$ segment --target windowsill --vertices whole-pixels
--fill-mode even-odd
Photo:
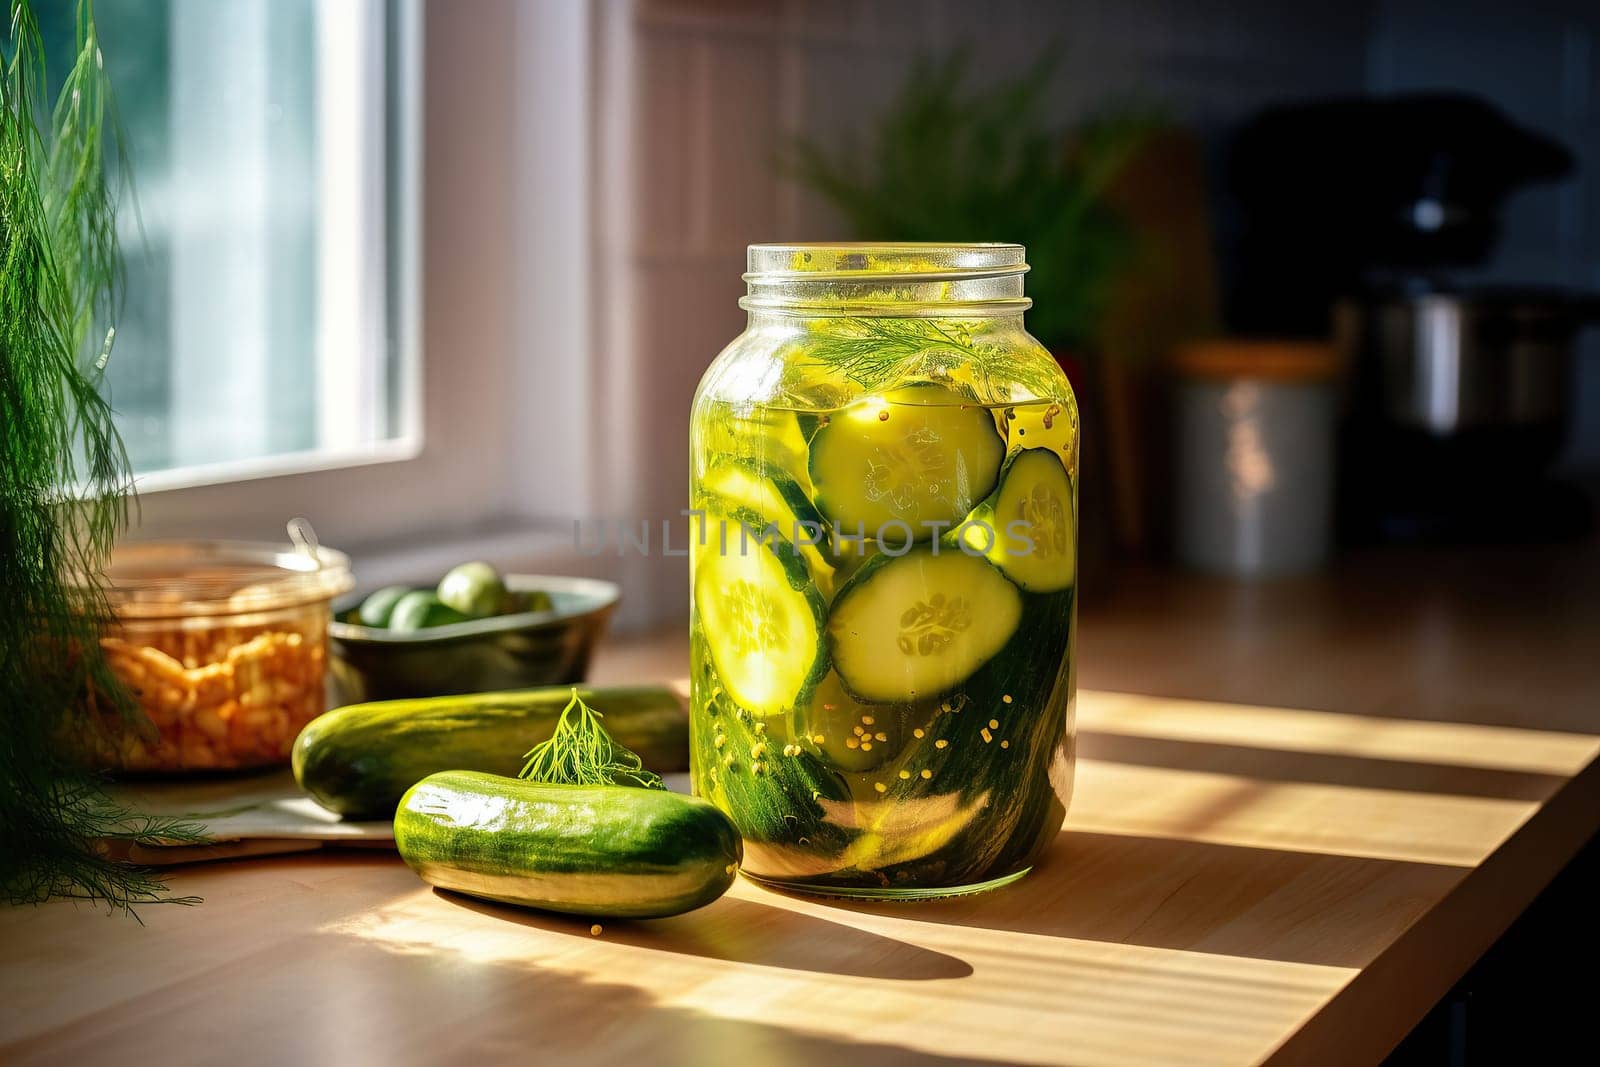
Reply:
[[[604,577],[605,559],[584,559],[574,548],[572,531],[555,523],[505,519],[464,530],[432,532],[336,546],[352,557],[358,589],[369,591],[381,586],[426,580],[428,576],[441,574],[465,560],[486,559],[505,571],[524,573],[554,572]]]
[[[290,453],[252,459],[184,467],[138,475],[135,480],[137,491],[142,495],[206,486],[212,486],[299,474],[312,473],[410,460],[420,455],[423,443],[420,435],[410,435],[354,447]]]

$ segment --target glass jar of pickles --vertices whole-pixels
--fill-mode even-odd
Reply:
[[[301,551],[287,545],[213,541],[157,541],[119,545],[104,575],[109,616],[101,623],[101,644],[108,666],[148,722],[129,721],[99,693],[89,692],[81,742],[91,763],[107,769],[130,771],[207,771],[287,764],[299,729],[325,709],[327,634],[331,600],[353,586],[348,557],[329,548]]]
[[[826,895],[929,898],[991,888],[1024,875],[1062,825],[1073,774],[1078,418],[1073,394],[1057,363],[1023,328],[1025,251],[1017,245],[756,245],[749,249],[748,328],[721,353],[700,382],[691,417],[692,752],[695,787],[732,817],[746,841],[745,872],[759,880]]]

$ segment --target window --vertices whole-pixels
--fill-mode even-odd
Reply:
[[[157,176],[175,153],[174,58],[177,38],[212,25],[213,58],[227,74],[207,91],[226,94],[248,46],[262,74],[241,80],[234,100],[256,100],[254,154],[236,158],[236,172],[258,206],[240,235],[257,243],[217,267],[253,317],[247,328],[221,321],[226,332],[193,358],[215,404],[180,404],[173,344],[159,337],[117,346],[113,399],[131,423],[136,410],[150,422],[140,449],[138,522],[130,538],[281,539],[290,516],[306,515],[325,544],[352,552],[364,587],[417,579],[468,558],[487,558],[512,571],[570,570],[572,515],[605,514],[603,436],[590,416],[598,347],[589,338],[590,5],[556,0],[506,0],[462,5],[397,0],[95,0],[125,126],[146,105],[156,132],[140,150],[139,190],[147,231],[155,228]],[[155,323],[191,302],[153,252],[148,265],[130,240],[129,272],[168,272],[155,298],[129,293],[128,319],[143,298]],[[203,219],[211,199],[239,195],[230,181],[217,181],[215,195],[195,193],[175,174],[169,220]],[[190,415],[211,425],[210,455],[172,449]],[[263,232],[288,218],[299,236],[270,242]],[[153,378],[135,404],[133,364]],[[216,143],[252,143],[240,131],[218,130]],[[253,334],[243,356],[229,345],[234,333]],[[288,139],[259,148],[262,129]],[[52,8],[72,0],[35,0]]]
[[[397,16],[379,0],[97,0],[96,12],[134,176],[136,199],[124,198],[119,220],[127,268],[125,302],[106,382],[142,490],[406,454],[415,444],[414,377],[405,366],[412,348],[398,298],[406,216],[397,193],[403,173],[397,122]],[[72,45],[74,2],[37,5],[53,71],[66,70]]]

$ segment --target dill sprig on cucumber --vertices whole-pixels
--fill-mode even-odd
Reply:
[[[321,715],[302,730],[291,753],[297,783],[323,807],[351,819],[390,818],[406,790],[429,774],[447,770],[472,770],[515,778],[527,763],[530,746],[551,738],[571,702],[571,687],[553,686],[525,690],[382,701],[344,706]],[[581,687],[578,696],[590,706],[606,708],[607,731],[620,747],[638,755],[649,772],[668,773],[688,768],[688,726],[678,696],[663,686]]]
[[[522,780],[550,784],[585,785],[622,785],[664,790],[665,786],[659,774],[645,769],[640,756],[614,740],[601,723],[603,715],[589,706],[574,687],[550,737],[527,752],[524,766],[517,776]]]

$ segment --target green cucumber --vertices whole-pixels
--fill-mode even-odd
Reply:
[[[810,487],[806,466],[807,448],[806,439],[793,412],[779,408],[757,406],[732,416],[695,424],[698,436],[692,449],[696,455],[735,457],[786,471],[809,495]]]
[[[696,550],[693,584],[693,613],[708,640],[711,657],[730,696],[755,717],[777,716],[800,703],[827,667],[820,634],[827,608],[802,557],[787,541],[775,536],[762,536],[765,528],[760,517],[747,509],[735,508],[724,511],[708,508],[704,514],[704,546]]]
[[[724,514],[737,510],[745,510],[757,516],[763,529],[774,527],[777,534],[792,545],[805,561],[815,579],[825,579],[832,569],[828,554],[827,528],[823,519],[796,481],[774,464],[746,459],[724,459],[713,465],[700,482],[708,506]]]
[[[692,723],[692,743],[697,791],[732,817],[746,844],[747,853],[762,870],[812,874],[827,867],[823,858],[846,847],[850,831],[830,821],[824,805],[847,802],[851,794],[842,777],[822,764],[813,751],[797,743],[787,717],[757,718],[734,703],[714,669],[709,666],[697,686],[696,702],[705,712]],[[704,634],[694,633],[694,642],[705,642]],[[693,662],[706,663],[706,656],[697,654]]]
[[[959,534],[971,549],[984,553],[1024,591],[1051,594],[1071,587],[1076,579],[1076,532],[1072,483],[1060,459],[1049,449],[1022,449],[1006,464],[996,494],[975,512]]]
[[[516,775],[529,748],[549,738],[573,691],[570,685],[508,692],[386,701],[344,706],[311,720],[296,739],[291,756],[298,785],[325,808],[350,818],[391,818],[404,791],[428,775],[445,770],[471,770]],[[686,769],[688,761],[688,720],[676,695],[662,687],[579,688],[580,696],[603,714],[605,726],[617,742],[638,753],[648,768],[662,774]]]
[[[513,591],[508,590],[503,597],[498,614],[540,613],[553,610],[555,606],[554,601],[550,594],[543,590]]]
[[[846,688],[864,701],[883,703],[910,703],[935,698],[959,686],[1004,647],[1018,628],[1023,603],[1017,588],[984,558],[969,555],[956,545],[935,545],[896,555],[882,554],[867,562],[838,593],[825,627],[833,663]]]
[[[474,561],[453,567],[438,584],[436,594],[441,603],[467,618],[483,618],[495,615],[501,611],[507,592],[503,579],[493,565],[480,561]]]
[[[1042,597],[1025,597],[1021,624],[1009,644],[956,692],[909,713],[909,736],[895,759],[877,768],[855,792],[860,831],[841,859],[890,883],[958,886],[1027,861],[1058,833],[1066,810],[1056,790],[1070,794],[1070,761],[1060,759],[1062,738],[1072,730],[1072,667],[1067,651],[1070,631],[1061,621],[1072,613],[1072,589]]]
[[[1070,795],[1071,762],[1059,760],[1061,742],[1072,734],[1070,629],[1060,623],[1073,612],[1073,590],[1024,598],[1023,623],[1005,648],[967,681],[959,693],[928,705],[899,756],[873,775],[886,789],[878,800],[892,809],[935,794],[948,797],[952,812],[984,812],[965,827],[949,823],[956,832],[940,847],[915,857],[864,838],[857,842],[853,856],[893,881],[958,885],[1031,856],[1060,829],[1065,810],[1056,788]]]
[[[741,839],[729,819],[707,802],[661,789],[545,784],[478,772],[453,770],[429,776],[407,790],[395,815],[395,841],[402,858],[425,881],[437,887],[496,901],[585,916],[633,918],[668,917],[700,907],[720,897],[733,882],[742,859]]]
[[[862,538],[834,538],[830,546],[830,561],[833,567],[833,582],[836,589],[840,587],[869,561],[881,553],[875,537]],[[894,539],[894,531],[885,539],[891,548],[898,549],[901,541]]]
[[[433,591],[417,590],[406,593],[396,601],[388,618],[388,628],[396,632],[411,632],[422,629],[467,621],[468,617],[443,604]]]
[[[361,603],[353,621],[368,627],[382,628],[387,626],[397,603],[403,598],[414,591],[410,586],[387,586],[369,594]]]
[[[914,541],[934,537],[938,525],[955,525],[992,491],[1006,450],[990,411],[942,385],[922,382],[857,402],[836,413],[817,429],[810,444],[809,467],[817,507],[839,533],[874,538],[881,534],[890,545],[905,541],[907,526]]]

